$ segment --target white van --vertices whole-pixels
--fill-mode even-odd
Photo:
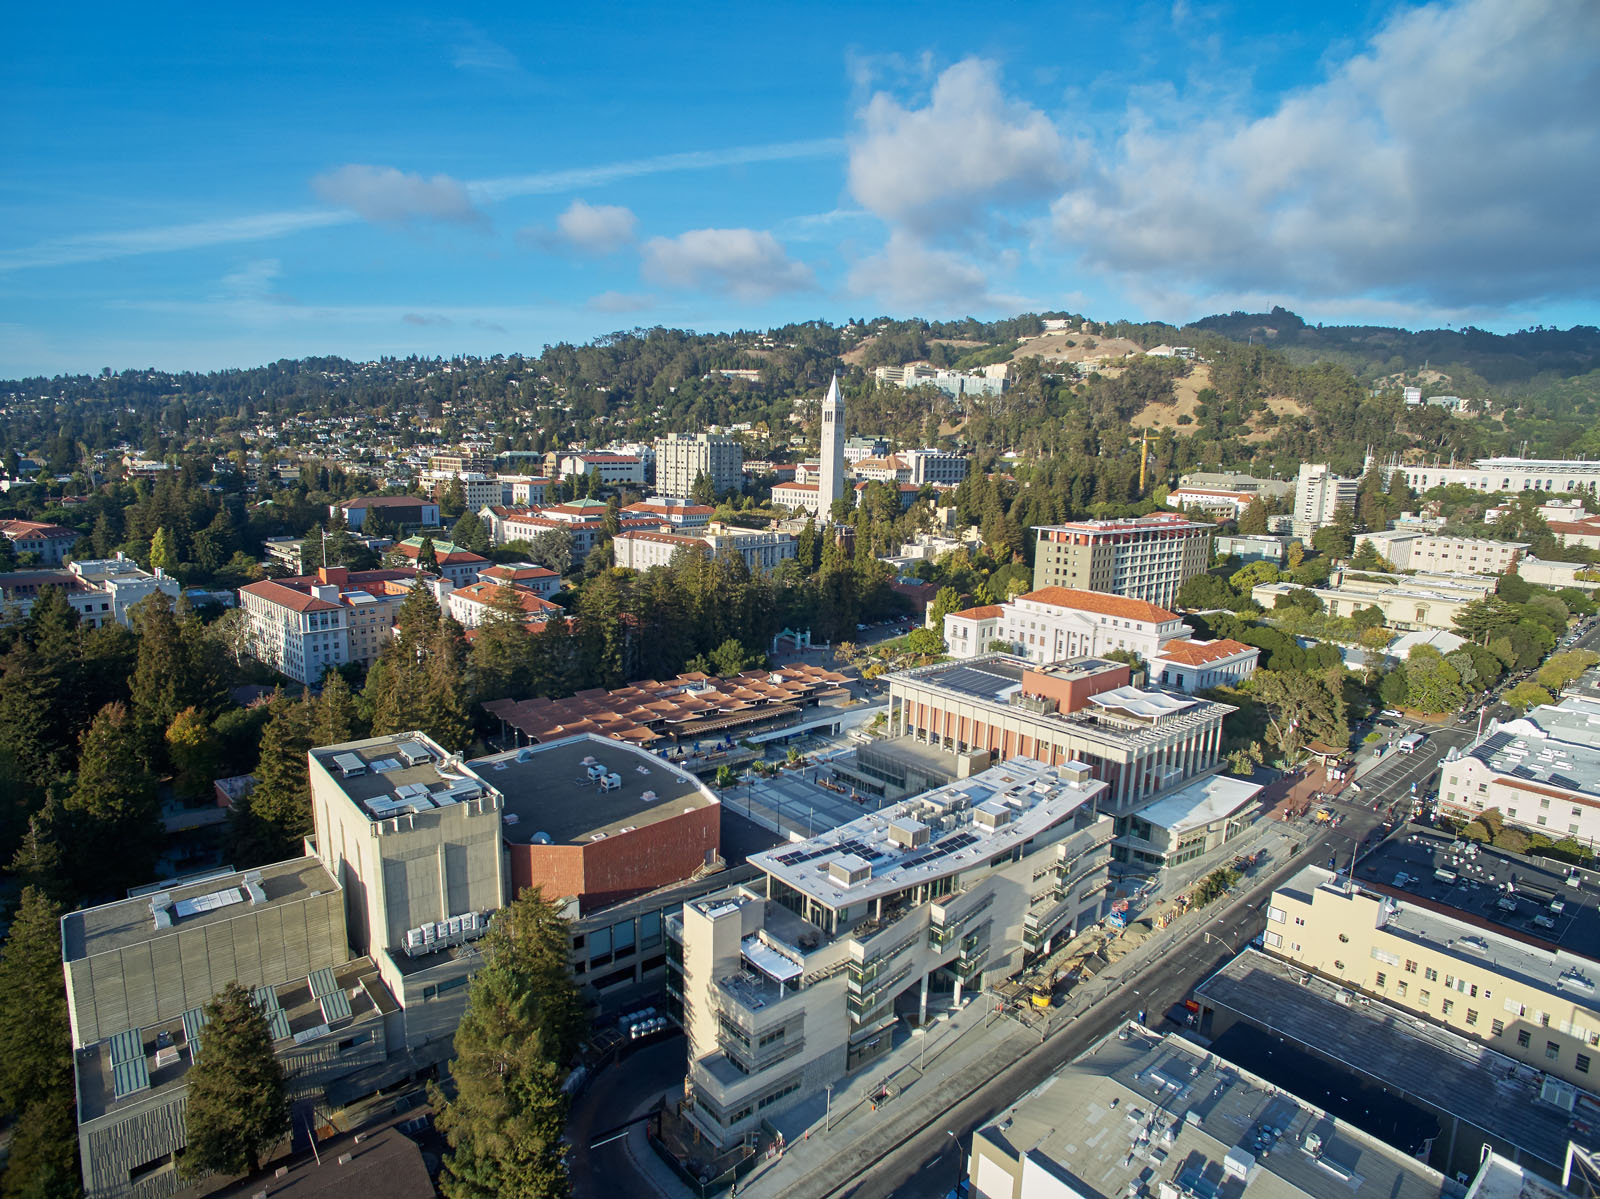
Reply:
[[[1411,733],[1401,738],[1396,745],[1397,752],[1410,754],[1420,747],[1424,741],[1423,735],[1418,733]]]

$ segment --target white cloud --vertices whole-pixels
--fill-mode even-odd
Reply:
[[[655,303],[655,297],[645,294],[625,293],[609,289],[590,298],[585,305],[591,310],[607,313],[622,313],[640,311],[650,307]]]
[[[516,56],[506,47],[491,40],[483,31],[469,23],[463,22],[456,25],[456,35],[450,49],[452,66],[460,69],[504,73],[520,73],[522,68]]]
[[[642,274],[651,281],[664,285],[724,292],[745,300],[761,300],[783,292],[808,290],[816,286],[810,268],[790,257],[771,232],[737,228],[691,230],[673,238],[655,237],[643,245]]]
[[[262,300],[274,298],[274,283],[282,274],[281,261],[275,258],[253,259],[221,278],[221,287],[224,298],[246,300]]]
[[[851,270],[848,281],[850,290],[859,295],[879,297],[904,307],[944,312],[984,305],[988,289],[988,281],[982,269],[956,253],[929,247],[914,235],[902,230],[893,230],[883,251],[860,262]]]
[[[1325,80],[1285,97],[1266,116],[1244,117],[1207,110],[1164,112],[1160,125],[1133,109],[1112,150],[1053,205],[1054,231],[1091,266],[1138,276],[1149,285],[1201,291],[1271,292],[1320,303],[1372,294],[1444,308],[1498,307],[1546,297],[1596,293],[1600,224],[1593,220],[1593,197],[1600,192],[1600,73],[1594,70],[1594,49],[1600,45],[1600,7],[1558,0],[1467,0],[1398,11],[1362,51],[1333,66]]]
[[[555,230],[532,228],[521,231],[518,237],[552,249],[565,249],[584,254],[603,256],[631,244],[637,237],[638,219],[627,207],[608,205],[591,205],[577,198],[558,216]]]
[[[393,167],[361,164],[349,164],[314,177],[311,185],[316,194],[325,202],[349,209],[369,222],[403,224],[422,219],[481,226],[487,223],[485,216],[475,208],[466,186],[462,182],[442,173],[426,178],[419,174],[403,172]]]
[[[448,327],[455,324],[450,318],[433,313],[405,312],[401,318],[402,322],[409,325],[420,327]]]
[[[1066,180],[1067,165],[1061,136],[1046,114],[1002,95],[995,64],[971,57],[949,67],[937,78],[925,107],[909,109],[887,92],[876,92],[859,113],[860,131],[850,139],[849,188],[858,201],[881,217],[923,235],[958,232],[977,222],[984,208],[993,202],[1011,203],[1041,198]]]

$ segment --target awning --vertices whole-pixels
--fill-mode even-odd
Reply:
[[[799,976],[802,970],[800,965],[760,941],[756,935],[744,939],[742,943],[743,955],[749,962],[776,981],[787,982]]]

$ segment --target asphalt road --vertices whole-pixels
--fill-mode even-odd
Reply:
[[[680,1034],[649,1044],[598,1072],[569,1113],[567,1132],[569,1143],[573,1199],[603,1199],[623,1195],[649,1199],[660,1193],[650,1180],[639,1173],[629,1153],[626,1138],[609,1139],[626,1122],[650,1107],[664,1090],[681,1084],[686,1071],[687,1038]],[[607,1142],[591,1149],[595,1141]]]

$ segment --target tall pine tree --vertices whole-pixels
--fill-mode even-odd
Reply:
[[[209,1020],[204,1029],[199,1058],[185,1077],[187,1092],[185,1122],[188,1140],[181,1171],[190,1178],[212,1173],[231,1175],[256,1173],[266,1153],[289,1132],[289,1099],[282,1066],[274,1053],[272,1033],[250,990],[234,981],[204,1007]]]
[[[567,1105],[561,1085],[585,1027],[585,1015],[567,966],[568,929],[555,904],[545,901],[538,890],[527,890],[497,915],[481,945],[486,964],[473,978],[467,1008],[454,1040],[456,1093],[452,1098],[430,1087],[439,1126],[450,1144],[439,1185],[447,1199],[550,1199],[570,1193],[565,1148],[561,1141]]]
[[[119,893],[152,877],[163,835],[156,780],[143,763],[141,738],[125,705],[118,703],[101,708],[82,738],[76,779],[65,804],[74,821],[73,841],[66,847],[76,881],[85,894]]]

